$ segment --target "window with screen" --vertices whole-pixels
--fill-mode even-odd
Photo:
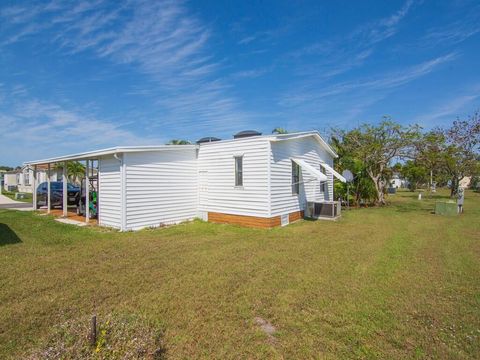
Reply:
[[[324,193],[326,192],[326,183],[327,185],[326,181],[322,181],[321,183],[320,181],[320,191]],[[326,171],[324,167],[321,164],[320,167],[320,172],[321,172],[326,175]]]
[[[234,157],[235,163],[235,186],[239,187],[243,186],[243,156],[236,156]]]
[[[292,194],[299,194],[300,186],[300,168],[298,164],[293,161],[292,162]]]

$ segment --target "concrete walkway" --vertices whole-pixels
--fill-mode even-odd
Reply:
[[[13,200],[8,197],[4,195],[0,194],[0,209],[10,209],[25,210],[32,209],[32,204],[30,203],[22,202]]]

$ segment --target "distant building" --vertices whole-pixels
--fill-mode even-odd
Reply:
[[[391,180],[390,181],[390,187],[396,188],[396,189],[400,188],[404,188],[408,187],[408,181],[401,177],[402,176],[398,173],[394,173]]]
[[[33,186],[32,188],[33,181],[33,167],[24,166],[23,168],[5,172],[4,177],[3,189],[10,191],[15,191],[27,193],[33,193]],[[37,184],[47,181],[47,166],[38,166],[37,171]],[[60,170],[52,169],[50,177],[51,181],[61,181],[62,175]]]

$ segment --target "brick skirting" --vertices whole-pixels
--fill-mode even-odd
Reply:
[[[260,228],[272,228],[281,225],[281,217],[277,216],[269,218],[250,216],[240,215],[226,214],[222,213],[208,212],[208,222],[227,224],[233,224],[247,227]],[[289,223],[302,219],[304,215],[304,211],[298,211],[289,214]]]

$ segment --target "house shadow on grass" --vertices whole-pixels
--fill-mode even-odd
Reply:
[[[0,224],[0,247],[3,246],[12,244],[21,243],[22,242],[20,238],[17,235],[8,225],[1,223]]]

